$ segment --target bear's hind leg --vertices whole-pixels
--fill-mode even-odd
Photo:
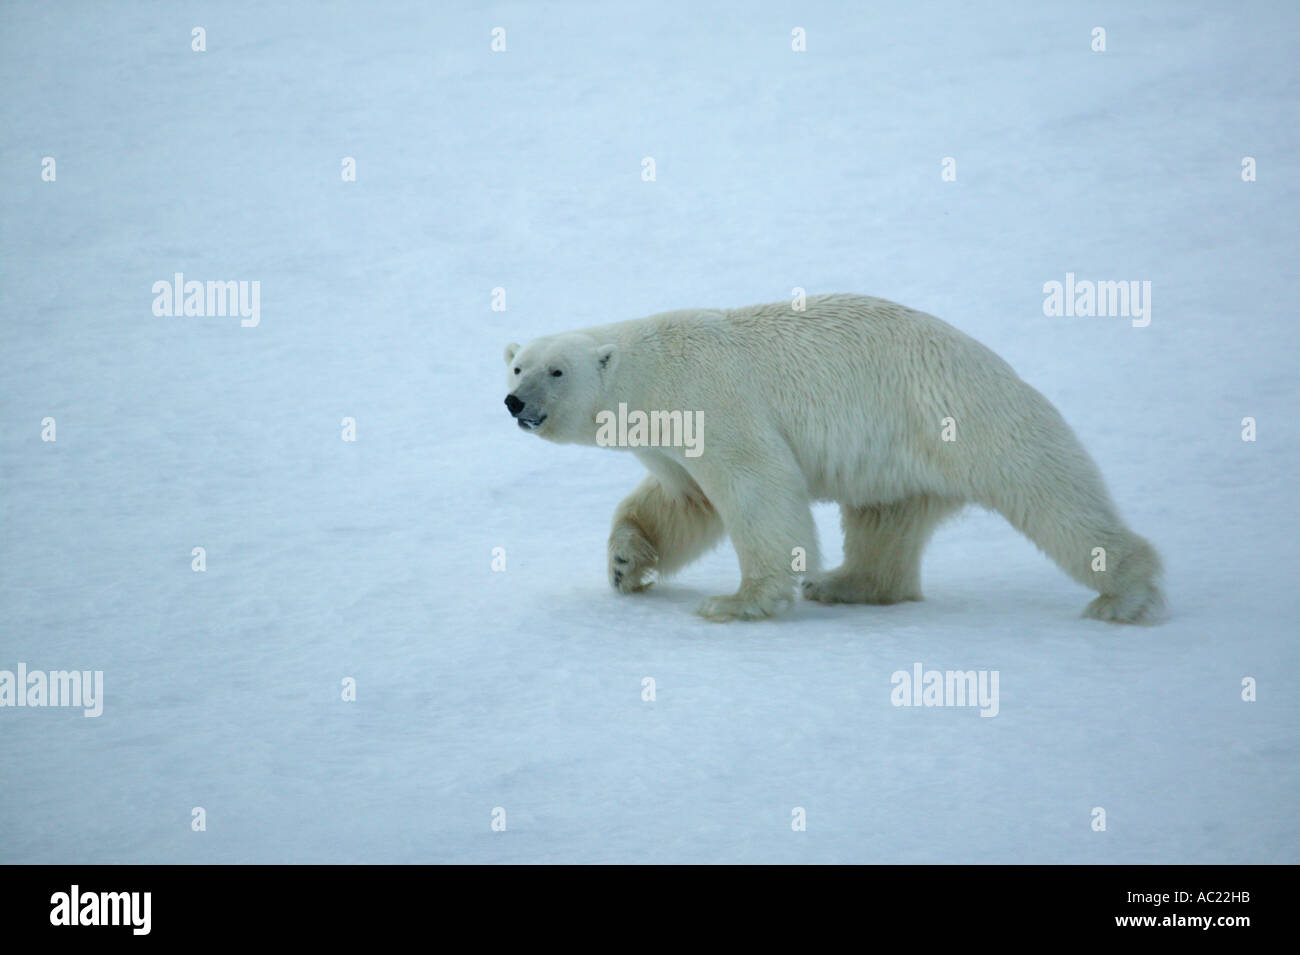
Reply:
[[[927,495],[918,495],[896,502],[865,507],[841,506],[842,525],[845,533],[844,564],[820,577],[804,580],[803,587],[804,598],[826,603],[890,604],[910,600],[921,600],[920,571],[923,551],[937,525],[962,506],[963,501]]]
[[[650,586],[652,571],[662,577],[671,574],[699,556],[719,541],[723,533],[722,521],[703,495],[680,494],[669,491],[655,475],[649,475],[616,509],[608,542],[608,571],[611,585],[622,593],[640,592]]]
[[[1079,447],[1070,468],[1039,464],[1034,470],[1026,469],[1031,478],[1019,489],[1004,487],[989,495],[986,502],[1001,513],[1073,578],[1100,593],[1083,611],[1083,616],[1118,623],[1155,623],[1163,617],[1164,599],[1160,586],[1161,561],[1151,544],[1125,526],[1115,510],[1097,468]]]

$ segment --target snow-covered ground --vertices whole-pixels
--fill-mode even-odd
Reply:
[[[0,668],[103,670],[104,712],[0,708],[0,862],[287,861],[1300,862],[1297,444],[1298,11],[1287,4],[680,4],[55,5],[27,2],[0,10]],[[736,306],[791,297],[793,288],[877,294],[940,315],[998,351],[1058,406],[1093,452],[1128,520],[1164,553],[1172,618],[1160,628],[1119,628],[1077,618],[1089,596],[998,517],[973,511],[939,531],[926,557],[926,602],[883,608],[801,605],[780,621],[714,626],[690,613],[706,595],[732,592],[739,574],[729,545],[641,598],[619,598],[605,583],[604,541],[612,508],[640,477],[631,455],[553,446],[518,431],[502,406],[506,341],[684,306]],[[1151,281],[1152,321],[1044,316],[1042,285],[1066,277]],[[999,671],[1000,712],[891,706],[892,673],[925,668]],[[229,317],[155,317],[152,286],[181,272],[189,279],[260,281],[260,325]],[[828,567],[841,550],[836,510],[817,508]],[[1242,441],[1242,418],[1257,420],[1258,441]]]

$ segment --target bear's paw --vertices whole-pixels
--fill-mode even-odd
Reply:
[[[1083,617],[1115,623],[1150,625],[1162,622],[1165,618],[1165,600],[1160,590],[1153,582],[1143,581],[1132,585],[1122,593],[1100,595],[1088,604],[1083,611]]]
[[[815,578],[804,578],[801,587],[804,599],[829,604],[861,604],[886,605],[909,601],[920,601],[922,597],[918,586],[901,581],[882,583],[863,574],[840,569]]]
[[[653,582],[653,571],[658,563],[658,554],[654,546],[634,524],[623,522],[612,531],[608,543],[608,572],[611,586],[621,593],[627,594],[645,591]]]
[[[701,604],[697,611],[700,616],[715,622],[726,622],[734,620],[759,620],[775,616],[788,609],[793,603],[793,597],[789,587],[748,588],[743,586],[736,594],[710,597]]]

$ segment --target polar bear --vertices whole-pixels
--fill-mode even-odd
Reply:
[[[697,612],[715,621],[768,618],[790,605],[800,575],[805,598],[826,603],[886,604],[919,599],[922,552],[937,524],[969,502],[996,510],[1078,581],[1100,593],[1083,614],[1114,622],[1153,622],[1161,612],[1160,560],[1150,544],[1125,526],[1092,459],[1056,409],[993,352],[938,318],[880,299],[853,294],[809,297],[802,312],[787,302],[730,310],[685,310],[540,338],[504,349],[509,385],[505,404],[521,429],[555,442],[617,446],[636,454],[650,473],[615,510],[608,546],[609,582],[622,594],[638,592],[701,555],[727,534],[738,553],[742,579],[736,594],[708,598]],[[843,566],[821,574],[811,501],[839,503],[845,540]],[[698,431],[693,449],[673,422],[692,419]],[[667,424],[665,436],[643,426],[648,414]]]

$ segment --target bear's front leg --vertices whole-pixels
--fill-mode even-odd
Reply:
[[[671,574],[699,556],[721,537],[723,530],[720,518],[697,487],[682,470],[667,486],[660,477],[650,474],[616,509],[608,544],[608,571],[611,585],[621,593],[633,593],[645,590],[654,578]]]
[[[817,538],[806,483],[787,447],[769,445],[766,454],[720,455],[701,470],[700,483],[718,511],[738,554],[742,575],[741,585],[735,594],[708,598],[698,609],[698,613],[711,621],[754,620],[774,616],[792,605],[797,577],[802,573],[817,574],[819,567]]]

